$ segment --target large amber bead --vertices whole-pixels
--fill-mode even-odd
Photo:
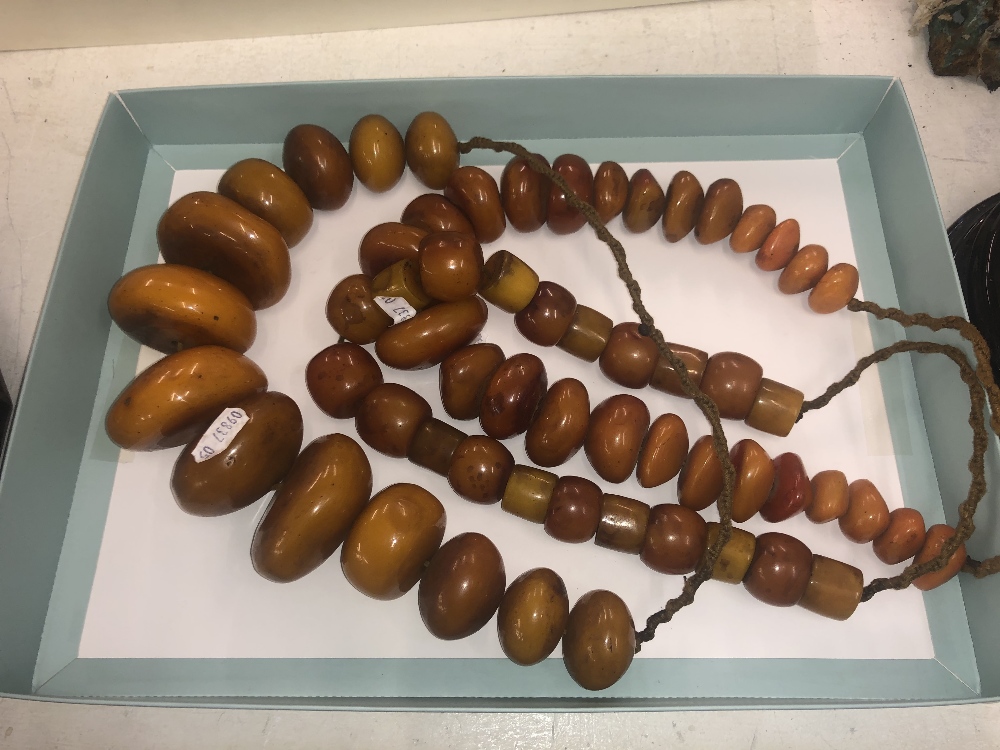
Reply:
[[[627,606],[618,596],[608,591],[594,590],[581,597],[570,612],[563,640],[563,660],[569,674],[578,684],[588,690],[604,690],[617,682],[629,668],[635,653],[635,630],[632,618]]]

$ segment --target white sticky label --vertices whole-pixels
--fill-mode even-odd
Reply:
[[[374,300],[393,320],[393,325],[410,319],[415,316],[417,311],[402,297],[391,297],[375,296]]]
[[[250,419],[241,408],[226,408],[208,429],[191,452],[196,463],[200,463],[225,450]]]

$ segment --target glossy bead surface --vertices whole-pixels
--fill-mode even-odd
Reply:
[[[695,238],[702,244],[710,244],[726,238],[733,232],[743,213],[743,201],[741,189],[733,179],[723,178],[712,183],[709,187],[694,229]]]
[[[355,521],[342,547],[341,564],[344,575],[357,590],[375,599],[388,600],[399,598],[416,585],[428,562],[440,546],[445,531],[446,519],[445,509],[437,498],[417,485],[404,483],[389,486],[374,496]]]
[[[439,190],[444,188],[452,171],[459,166],[459,155],[457,139],[453,130],[445,118],[436,112],[422,112],[412,120],[407,130],[404,142],[406,163],[417,178],[424,184],[434,190]]]
[[[672,243],[680,241],[692,231],[702,211],[705,196],[702,186],[694,175],[686,171],[680,171],[673,177],[666,193],[666,204],[662,222],[662,230],[667,241]]]
[[[717,404],[721,417],[732,419],[745,419],[749,414],[753,406],[761,383],[763,372],[761,367],[756,361],[745,355],[734,352],[722,352],[709,357],[700,385],[701,390]]]
[[[431,193],[421,195],[414,199],[404,208],[400,220],[402,224],[411,226],[429,233],[438,232],[458,232],[463,234],[474,235],[475,231],[472,224],[463,212],[452,202],[438,193]]]
[[[831,619],[843,621],[849,618],[855,611],[861,600],[864,584],[862,572],[854,566],[820,555],[814,555],[809,580],[804,594],[798,605],[812,612]]]
[[[885,531],[873,540],[873,552],[886,565],[894,565],[908,560],[916,555],[923,546],[926,536],[925,522],[921,513],[914,508],[897,508],[889,513],[889,524]]]
[[[563,154],[554,160],[552,167],[555,172],[564,178],[577,197],[584,202],[593,205],[594,199],[594,183],[593,174],[588,163],[579,156],[572,154]],[[585,216],[569,205],[565,192],[554,183],[550,190],[547,215],[547,225],[554,233],[562,235],[574,233],[586,224]]]
[[[503,597],[497,613],[497,628],[501,648],[510,660],[522,666],[528,666],[541,662],[555,650],[565,630],[569,612],[568,596],[564,582],[555,572],[547,568],[536,568],[523,573],[511,583]]]
[[[327,301],[326,318],[335,331],[349,341],[361,345],[374,342],[380,334],[392,325],[392,318],[375,302],[371,279],[361,274],[357,274],[346,277],[336,285]]]
[[[777,523],[786,520],[804,511],[812,503],[812,487],[801,458],[796,453],[785,453],[773,458],[775,477],[770,494],[760,510],[760,515],[766,522]]]
[[[849,504],[848,483],[845,474],[838,470],[825,470],[815,475],[811,481],[813,492],[813,501],[806,510],[807,517],[814,523],[826,523],[837,519],[846,513]]]
[[[377,225],[367,232],[359,245],[358,255],[359,265],[362,273],[372,278],[388,267],[401,260],[417,260],[420,242],[429,233],[424,229],[393,221]]]
[[[443,194],[458,207],[469,219],[473,226],[476,237],[481,243],[493,242],[501,236],[506,228],[506,221],[498,187],[493,177],[479,167],[470,166],[456,168],[451,174]]]
[[[602,547],[629,554],[639,554],[645,540],[650,512],[650,506],[638,500],[618,495],[605,493],[602,497],[600,519],[594,543]]]
[[[558,381],[551,386],[541,400],[536,414],[527,429],[525,437],[525,449],[528,457],[536,466],[551,467],[561,465],[574,456],[583,445],[587,433],[590,417],[590,404],[588,390],[579,380],[568,378]]]
[[[738,523],[746,522],[760,511],[770,494],[775,476],[775,468],[772,460],[765,450],[756,442],[751,439],[738,441],[729,454],[736,473],[733,495],[732,510],[732,519]]]
[[[704,351],[678,344],[666,343],[669,349],[683,364],[689,378],[695,386],[700,386],[708,359],[708,354]],[[680,377],[666,358],[661,355],[658,359],[649,386],[655,389],[685,398],[691,398],[682,389]]]
[[[420,266],[417,261],[410,259],[404,259],[396,262],[382,271],[372,279],[372,293],[374,297],[401,298],[416,311],[421,311],[435,302],[424,289],[420,276]]]
[[[541,281],[532,300],[515,315],[514,322],[519,332],[531,342],[541,346],[554,346],[562,339],[573,320],[577,305],[575,297],[565,288],[553,282]]]
[[[425,237],[420,246],[419,265],[420,282],[424,290],[431,298],[446,302],[458,301],[475,294],[481,282],[484,263],[482,248],[473,236],[453,232],[436,232]]]
[[[402,176],[405,166],[405,149],[403,139],[396,127],[383,116],[375,114],[363,116],[352,129],[349,141],[349,152],[354,170],[358,180],[370,190],[376,193],[386,192],[395,186]]]
[[[479,294],[490,303],[510,313],[520,312],[531,302],[539,285],[539,276],[518,257],[504,250],[500,250],[492,255],[485,264],[482,283]]]
[[[236,202],[277,228],[289,248],[296,246],[305,236],[313,224],[313,212],[307,197],[295,182],[277,166],[262,159],[251,158],[239,161],[224,173],[218,185],[218,193]]]
[[[484,433],[497,439],[504,439],[526,432],[547,389],[547,376],[544,365],[536,355],[521,353],[509,358],[496,369],[486,385],[480,408],[480,424]]]
[[[606,223],[622,213],[626,202],[629,186],[629,179],[627,174],[618,162],[607,161],[600,164],[594,175],[594,201],[593,205],[600,219]]]
[[[359,436],[366,444],[387,455],[398,458],[405,457],[420,426],[432,417],[431,407],[420,395],[405,386],[393,383],[383,383],[372,390],[361,402],[355,418],[355,425]]]
[[[963,542],[948,559],[944,567],[939,571],[925,574],[914,580],[913,585],[921,591],[927,591],[939,587],[959,573],[967,558],[966,548]],[[915,558],[913,563],[918,565],[930,561],[939,555],[946,541],[955,535],[955,529],[945,524],[936,524],[927,529],[924,544]]]
[[[705,551],[707,538],[707,524],[698,513],[686,507],[674,504],[661,504],[651,508],[644,542],[640,554],[640,559],[650,568],[661,573],[675,575],[682,575],[692,572],[697,566]]]
[[[777,271],[786,267],[798,250],[800,239],[800,225],[795,219],[787,219],[776,225],[774,229],[769,233],[754,259],[758,268],[765,271]]]
[[[838,520],[841,531],[847,538],[856,543],[862,544],[870,542],[887,530],[889,523],[889,511],[885,501],[875,486],[869,480],[859,479],[850,483],[848,490],[848,509]]]
[[[435,418],[431,418],[422,423],[418,428],[410,444],[406,457],[413,463],[440,475],[447,476],[452,464],[453,455],[467,435],[450,425]]]
[[[461,441],[453,453],[447,473],[448,481],[457,494],[469,501],[481,504],[491,504],[500,502],[515,464],[512,454],[502,443],[490,437],[478,435],[470,435]]]
[[[639,333],[639,323],[627,322],[614,326],[600,357],[600,369],[612,381],[627,388],[640,389],[648,385],[660,355],[656,343],[649,337]]]
[[[589,362],[595,361],[600,357],[606,346],[610,337],[613,326],[611,319],[599,312],[584,305],[577,305],[572,321],[557,345],[572,355]]]
[[[552,493],[544,523],[545,531],[552,537],[561,541],[571,543],[580,543],[588,541],[596,534],[601,518],[601,506],[603,494],[599,487],[589,480],[576,476],[564,476],[559,478]]]
[[[791,295],[796,294],[812,289],[827,271],[828,265],[828,252],[823,246],[811,244],[802,247],[792,258],[782,271],[778,280],[778,288],[782,293]]]
[[[745,587],[755,598],[769,605],[785,607],[793,606],[801,600],[808,585],[812,569],[812,554],[808,547],[798,539],[779,532],[770,532],[757,536],[755,553],[748,572],[743,581]]]
[[[689,450],[689,439],[686,426],[681,418],[675,414],[669,413],[658,416],[651,425],[643,442],[636,468],[636,477],[640,485],[645,488],[655,487],[670,481],[680,472]]]
[[[343,342],[326,348],[312,358],[306,367],[306,386],[315,403],[325,413],[337,419],[354,418],[361,402],[372,390],[383,382],[382,372],[377,362],[367,350],[351,342]]]
[[[538,468],[517,464],[511,473],[501,500],[501,508],[508,513],[538,524],[544,523],[550,501],[558,479],[556,475]]]
[[[725,583],[736,584],[741,583],[749,570],[756,548],[756,537],[751,533],[736,527],[732,527],[729,541],[723,547],[712,570],[712,578]],[[716,522],[708,522],[707,527],[706,550],[715,544],[722,526]]]
[[[723,476],[722,465],[715,451],[715,447],[711,435],[704,435],[695,441],[681,470],[678,481],[678,503],[695,511],[700,511],[715,503],[723,489]]]
[[[628,394],[620,394],[610,397],[596,406],[592,412],[584,445],[587,457],[598,475],[607,481],[615,483],[624,482],[633,473],[650,421],[650,414],[644,402]]]
[[[642,168],[635,172],[630,181],[625,205],[622,215],[624,226],[633,233],[643,233],[658,223],[663,215],[666,204],[666,199],[662,188],[649,170]]]
[[[303,124],[290,129],[283,144],[282,163],[285,170],[306,196],[313,208],[321,210],[333,210],[342,207],[347,201],[353,189],[354,175],[350,157],[340,140],[327,130],[317,125]]]
[[[800,391],[767,378],[762,378],[753,404],[744,422],[749,426],[767,433],[783,437],[788,435],[798,419],[804,399],[804,394]]]
[[[447,414],[453,418],[461,420],[475,419],[479,417],[482,400],[487,384],[491,376],[506,358],[501,348],[495,344],[479,343],[460,348],[446,358],[441,364],[439,375],[439,387],[443,406]]]
[[[452,640],[464,638],[480,630],[494,616],[504,595],[506,584],[505,568],[501,554],[491,540],[479,533],[470,532],[458,535],[441,546],[431,559],[421,578],[418,590],[418,607],[422,620],[429,631],[439,639]]]
[[[739,253],[747,253],[759,250],[768,236],[776,225],[776,215],[774,209],[769,206],[761,204],[755,204],[746,208],[733,231],[730,237],[730,246],[733,251]]]
[[[852,264],[841,263],[835,265],[827,270],[813,288],[809,295],[808,304],[813,311],[822,314],[829,314],[844,308],[857,292],[859,287],[859,277],[857,269]]]
[[[631,615],[625,603],[616,595],[608,591],[594,590],[581,597],[570,612],[565,633],[562,640],[564,663],[571,677],[585,689],[594,691],[606,689],[621,679],[631,664],[635,650],[635,629]]]
[[[425,309],[409,319],[396,324],[379,335],[375,343],[375,351],[381,361],[391,367],[404,370],[423,369],[439,364],[451,354],[475,339],[482,330],[487,318],[486,304],[476,296],[453,302],[443,302]]]
[[[506,216],[512,227],[521,232],[532,232],[542,227],[546,220],[551,182],[531,168],[526,160],[520,157],[515,157],[507,163],[501,176],[500,187],[501,199]],[[539,156],[547,166],[548,161]]]

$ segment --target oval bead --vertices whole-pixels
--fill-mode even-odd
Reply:
[[[733,251],[739,253],[747,253],[759,250],[768,236],[776,226],[776,215],[774,209],[769,206],[761,204],[755,204],[746,208],[732,233],[730,237],[730,246]]]
[[[678,481],[678,503],[695,511],[700,511],[715,503],[723,489],[723,476],[722,465],[716,453],[711,435],[704,435],[695,441],[680,473]]]
[[[659,486],[673,479],[681,470],[689,449],[689,439],[686,426],[681,418],[676,414],[668,413],[659,416],[651,425],[643,443],[637,463],[636,477],[641,487],[648,488]]]
[[[181,197],[164,212],[157,227],[157,243],[165,262],[191,266],[216,275],[239,289],[249,300],[254,309],[268,308],[278,302],[287,293],[291,277],[291,264],[287,247],[279,232],[270,224],[228,198],[211,192],[196,192]]]
[[[342,207],[351,195],[354,183],[354,173],[349,154],[340,141],[326,129],[316,125],[304,124],[292,128],[286,136],[283,146],[282,163],[286,172],[303,192],[314,209],[333,210]]]
[[[511,583],[501,601],[497,614],[497,629],[501,647],[508,658],[519,665],[528,666],[541,662],[553,652],[564,633],[569,614],[568,596],[564,582],[555,572],[547,568],[536,568],[523,573]]]
[[[745,419],[750,413],[760,386],[763,374],[762,368],[756,361],[745,355],[734,352],[722,352],[711,356],[707,362],[700,386],[702,391],[715,402],[722,417],[733,419]]]
[[[447,475],[449,483],[458,495],[469,501],[481,504],[491,504],[499,502],[502,498],[515,464],[512,454],[501,442],[487,436],[470,435],[461,442],[453,453]]]
[[[786,520],[805,510],[812,503],[812,487],[807,473],[800,457],[793,453],[784,453],[773,459],[775,475],[774,483],[766,501],[760,510],[760,515],[766,522],[777,523]]]
[[[471,166],[463,166],[453,171],[444,190],[444,196],[451,201],[468,217],[474,228],[476,237],[482,243],[493,242],[501,236],[506,228],[506,221],[498,187],[493,177],[479,167]]]
[[[806,591],[812,569],[812,553],[806,545],[796,538],[777,532],[770,532],[757,536],[755,553],[748,572],[743,581],[745,588],[758,600],[773,606],[788,607],[799,603]]]
[[[405,169],[405,148],[403,139],[396,127],[382,115],[370,114],[361,118],[352,129],[349,141],[349,153],[354,171],[359,181],[372,192],[381,193],[388,191],[398,183]]]
[[[630,181],[625,205],[622,216],[624,225],[628,230],[634,233],[643,233],[659,222],[665,210],[666,200],[663,190],[651,172],[644,168],[636,171]]]
[[[193,455],[202,437],[197,437],[183,450],[175,463],[171,478],[171,490],[179,506],[188,513],[200,516],[219,516],[249,506],[272,490],[288,472],[297,456],[303,440],[303,426],[301,412],[293,400],[282,393],[268,392],[254,395],[234,405],[244,411],[249,418],[227,447],[199,463]]]
[[[768,235],[755,257],[755,264],[763,271],[777,271],[786,267],[798,250],[800,239],[800,225],[795,219],[788,219],[778,224]]]
[[[515,315],[515,325],[521,334],[531,342],[541,346],[553,346],[559,343],[572,323],[577,306],[576,299],[567,289],[553,282],[541,281],[537,286],[536,293],[529,303]]]
[[[318,567],[334,553],[347,536],[352,524],[365,507],[372,492],[372,477],[370,465],[364,451],[356,441],[342,434],[333,434],[317,438],[302,451],[285,477],[255,533],[251,547],[251,560],[257,573],[271,581],[284,583],[299,579]]]
[[[361,402],[356,413],[355,424],[358,435],[366,444],[387,455],[398,458],[406,457],[418,428],[432,416],[431,406],[420,395],[405,386],[393,383],[384,383],[375,387]]]
[[[856,543],[863,544],[872,541],[887,529],[890,521],[887,504],[877,489],[869,480],[861,479],[851,482],[848,488],[848,509],[838,520],[841,531],[847,538]]]
[[[306,368],[306,386],[315,403],[326,414],[339,419],[354,418],[361,402],[372,390],[383,382],[382,372],[377,362],[367,350],[351,342],[343,342],[326,348],[312,358]]]
[[[708,189],[694,229],[695,239],[702,244],[709,244],[722,240],[731,234],[737,225],[743,213],[743,201],[741,189],[733,179],[723,178],[711,184]]]
[[[595,361],[600,357],[606,346],[610,337],[613,326],[611,319],[596,310],[583,305],[577,305],[572,321],[557,346],[572,355],[589,362]]]
[[[782,271],[778,281],[778,288],[782,293],[791,295],[796,294],[812,289],[827,271],[828,265],[828,254],[825,248],[816,244],[811,244],[802,247],[792,258]]]
[[[504,250],[500,250],[492,255],[485,264],[482,285],[479,292],[484,299],[509,313],[516,314],[527,306],[533,298],[539,285],[539,276],[518,257]]]
[[[367,232],[359,245],[358,258],[362,273],[372,278],[399,261],[406,260],[417,261],[420,243],[427,234],[427,230],[397,222],[389,222],[377,225]]]
[[[454,132],[445,118],[436,112],[421,112],[411,122],[406,133],[404,143],[406,163],[417,179],[431,189],[439,190],[444,188],[452,171],[458,167],[459,161],[458,143]]]
[[[467,435],[456,428],[435,418],[431,418],[422,423],[417,429],[407,453],[408,460],[417,465],[443,476],[448,476],[454,453]]]
[[[772,459],[760,445],[751,439],[740,440],[732,449],[730,455],[736,474],[732,504],[732,518],[734,522],[744,523],[759,512],[770,495],[775,476],[775,469]]]
[[[700,385],[708,359],[708,353],[694,348],[667,342],[667,348],[683,363],[688,377],[696,387]],[[679,374],[664,356],[660,355],[655,366],[649,385],[655,389],[685,398],[692,398],[683,390]]]
[[[859,287],[859,277],[857,269],[851,264],[841,263],[835,265],[826,271],[810,292],[808,303],[813,311],[822,314],[827,314],[835,312],[845,307],[856,294]]]
[[[421,241],[419,259],[419,274],[422,288],[431,298],[445,302],[453,302],[475,295],[481,282],[484,263],[482,248],[473,236],[454,232],[437,232],[428,235]]]
[[[456,232],[469,235],[475,235],[475,231],[467,216],[451,201],[437,193],[422,194],[411,201],[404,209],[400,219],[401,223],[429,233],[438,232]]]
[[[645,541],[651,507],[645,503],[631,498],[605,493],[601,500],[601,514],[595,541],[598,546],[629,554],[639,554]]]
[[[596,534],[601,518],[601,506],[603,494],[599,487],[589,480],[576,476],[565,476],[558,479],[550,499],[544,523],[545,530],[551,537],[567,543],[580,543],[588,541]]]
[[[702,211],[705,195],[702,186],[694,175],[686,171],[680,171],[673,177],[666,193],[666,204],[662,222],[662,230],[667,241],[673,243],[680,241],[692,231]]]
[[[547,376],[544,365],[536,355],[521,353],[507,359],[493,374],[487,384],[480,407],[480,424],[484,433],[497,439],[505,439],[525,432],[531,423],[547,388]]]
[[[939,571],[925,574],[914,580],[913,585],[921,591],[931,590],[940,586],[958,574],[965,562],[967,557],[966,549],[963,542],[948,559],[944,567]],[[912,563],[917,565],[930,561],[939,555],[946,541],[955,535],[955,529],[945,524],[936,524],[927,529],[924,544]]]
[[[463,347],[448,356],[441,364],[439,375],[439,385],[442,403],[447,414],[455,419],[462,420],[475,419],[479,417],[482,400],[489,379],[506,358],[500,346],[489,343],[480,343]]]
[[[392,325],[392,318],[375,302],[371,278],[361,274],[355,274],[342,279],[333,289],[327,302],[326,311],[327,320],[335,331],[349,341],[360,345],[372,343],[386,330]]]
[[[342,547],[341,564],[345,577],[360,592],[378,600],[391,600],[401,597],[417,583],[427,563],[440,546],[445,531],[446,519],[445,509],[437,498],[417,485],[404,483],[390,486],[376,494],[354,522]]]
[[[626,322],[615,325],[600,356],[599,366],[603,373],[612,381],[627,388],[638,389],[643,388],[649,384],[660,355],[656,343],[649,337],[639,333],[639,324],[634,322]]]
[[[538,466],[549,467],[561,465],[574,456],[583,445],[586,436],[590,418],[590,404],[587,389],[578,379],[566,378],[553,384],[541,400],[537,413],[528,428],[525,437],[525,448],[528,458]]]
[[[847,512],[849,502],[848,489],[848,484],[845,474],[837,470],[826,470],[815,475],[811,482],[813,493],[813,501],[806,510],[807,517],[814,523],[826,523],[837,519]]]
[[[480,630],[496,613],[506,589],[506,575],[502,556],[494,544],[484,535],[474,532],[459,534],[441,546],[431,559],[421,578],[418,590],[418,608],[425,626],[436,637],[445,640],[455,640],[467,637]]]
[[[444,302],[427,308],[408,320],[396,324],[379,335],[375,343],[375,351],[380,360],[388,366],[403,370],[424,369],[441,363],[446,357],[472,341],[481,331],[487,320],[487,309],[485,303],[476,296],[454,302]]]
[[[629,177],[619,163],[607,161],[600,164],[594,175],[594,201],[593,205],[602,222],[607,223],[620,214],[624,209],[627,198],[629,186]]]
[[[531,168],[526,160],[520,157],[514,157],[507,164],[502,174],[500,184],[501,201],[508,221],[519,232],[532,232],[542,227],[546,222],[549,195],[551,182]],[[547,165],[547,159],[537,156]]]
[[[650,423],[650,415],[647,407],[641,400],[628,394],[619,394],[608,398],[595,407],[591,416],[585,443],[585,452],[591,464],[600,477],[610,482],[623,483],[634,471],[642,444]]]
[[[854,612],[861,600],[864,584],[862,572],[855,567],[820,555],[814,555],[810,577],[804,594],[798,605],[819,615],[840,621],[848,619]]]
[[[664,574],[683,575],[694,571],[705,552],[707,539],[707,524],[697,512],[683,506],[674,504],[661,504],[651,508],[644,542],[640,554],[640,559],[651,569]]]
[[[257,326],[254,310],[245,295],[232,285],[216,276],[189,266],[173,264],[155,264],[131,270],[116,282],[109,295],[108,307],[112,320],[128,335],[141,343],[168,354],[195,346],[218,345],[244,353],[256,338]]]
[[[606,689],[620,680],[631,664],[635,650],[635,630],[631,615],[625,603],[616,595],[608,591],[596,590],[587,593],[579,599],[570,612],[563,640],[563,660],[569,674],[582,688],[594,691]]]
[[[579,199],[588,204],[593,205],[594,199],[594,178],[589,164],[581,157],[574,154],[563,154],[555,159],[552,165],[553,170],[564,179]],[[587,223],[584,215],[569,205],[565,192],[557,185],[553,184],[550,191],[547,215],[547,225],[554,233],[562,235],[574,233]]]
[[[886,565],[894,565],[908,560],[916,555],[923,546],[926,536],[925,522],[921,513],[914,508],[897,508],[889,513],[889,524],[885,531],[873,540],[873,552]]]
[[[306,195],[288,175],[275,165],[262,159],[251,158],[239,161],[224,173],[218,185],[218,192],[239,204],[276,228],[289,248],[298,244],[307,234],[313,223],[313,212]]]

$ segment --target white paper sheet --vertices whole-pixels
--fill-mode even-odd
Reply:
[[[408,657],[415,658],[502,657],[493,622],[463,641],[441,642],[425,631],[416,608],[416,589],[394,602],[374,601],[358,593],[344,580],[337,555],[299,582],[279,586],[258,577],[249,561],[250,540],[270,498],[222,519],[194,518],[178,510],[169,490],[169,475],[180,449],[121,455],[80,648],[80,657]],[[758,271],[751,256],[732,254],[726,241],[703,247],[690,238],[670,246],[657,229],[640,236],[630,235],[617,218],[609,227],[624,243],[647,305],[668,339],[713,352],[735,349],[758,360],[767,376],[816,395],[872,348],[866,322],[846,312],[823,317],[810,312],[802,295],[790,298],[776,291],[777,274]],[[912,589],[866,602],[848,622],[833,622],[799,608],[775,608],[756,602],[743,587],[711,582],[702,587],[695,602],[645,646],[638,658],[931,658],[933,652],[921,594]],[[258,315],[259,335],[249,354],[267,372],[271,388],[294,397],[304,414],[306,441],[335,431],[356,437],[352,421],[332,420],[317,409],[306,391],[303,371],[313,355],[338,339],[323,317],[327,295],[340,278],[357,271],[356,252],[361,236],[376,223],[396,220],[408,201],[426,190],[408,173],[392,192],[376,197],[357,185],[348,205],[336,213],[319,212],[307,240],[292,250],[293,280],[285,300]],[[403,460],[386,458],[369,449],[376,491],[400,480],[421,484],[442,500],[448,510],[447,538],[472,529],[487,534],[503,553],[509,582],[526,569],[548,565],[564,577],[572,601],[590,589],[609,588],[626,600],[638,625],[681,589],[682,579],[650,572],[638,559],[589,544],[569,545],[550,539],[541,528],[491,507],[468,504],[453,493],[445,480]],[[904,504],[874,369],[861,384],[796,426],[788,439],[770,436],[726,420],[730,443],[752,436],[773,456],[788,451],[800,453],[810,474],[832,467],[874,481],[892,509]],[[745,205],[767,203],[801,223],[803,243],[823,243],[832,263],[855,260],[838,170],[835,160],[646,164],[664,187],[678,169],[690,169],[705,186],[723,176],[735,178],[743,188]],[[586,230],[561,238],[544,229],[526,236],[510,229],[484,252],[507,248],[532,265],[541,277],[566,285],[582,303],[601,310],[617,322],[636,319],[607,249]],[[515,331],[512,316],[492,307],[483,339],[500,345],[507,354],[532,350],[545,361],[550,382],[572,375],[588,385],[592,405],[620,390],[592,366],[561,351],[532,346]],[[776,526],[755,519],[744,526],[755,534],[777,529],[801,538],[814,552],[859,566],[867,580],[894,572],[876,560],[869,546],[847,542],[835,523],[817,527],[802,515]],[[605,489],[653,504],[676,501],[676,481],[647,491],[632,478],[618,486],[599,480],[581,452],[556,472],[589,477]],[[686,421],[692,441],[709,430],[692,403],[647,389],[638,393],[654,415],[674,411]],[[385,369],[386,379],[411,386],[431,402],[436,417],[450,422],[440,405],[436,368],[413,374]],[[214,189],[221,171],[183,171],[176,174],[170,201],[190,191]],[[506,441],[518,462],[526,462],[522,437]],[[466,432],[478,432],[477,422],[451,422]],[[142,367],[159,355],[147,352],[139,358]]]

